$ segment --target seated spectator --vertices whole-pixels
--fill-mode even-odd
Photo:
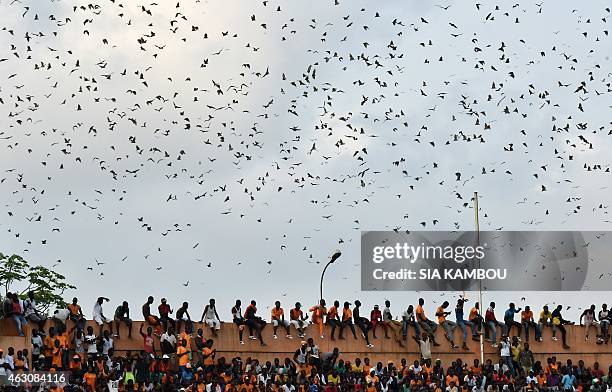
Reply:
[[[72,300],[72,303],[67,305],[67,309],[69,310],[69,319],[75,324],[77,329],[83,330],[85,326],[86,321],[82,312],[81,306],[78,304],[78,300],[75,296]]]
[[[301,310],[301,306],[300,302],[296,302],[294,308],[290,310],[290,324],[294,326],[298,333],[298,337],[303,338],[305,337],[305,332],[306,320],[308,319],[308,315],[304,315],[303,311]]]
[[[243,315],[241,309],[241,302],[238,298],[238,300],[236,300],[235,304],[231,309],[231,311],[233,319],[233,323],[237,325],[239,333],[239,342],[240,344],[244,344],[243,337],[243,332],[245,323]]]
[[[154,335],[160,337],[162,324],[159,317],[155,316],[151,312],[150,306],[154,303],[154,296],[149,296],[146,301],[142,306],[141,311],[142,309],[143,320],[154,328]],[[159,306],[158,309],[159,311]]]
[[[378,305],[375,305],[373,309],[370,313],[370,322],[372,331],[372,335],[375,340],[376,338],[376,328],[378,325],[382,325],[382,313],[380,310]]]
[[[28,323],[25,317],[23,308],[22,303],[17,294],[13,293],[7,293],[7,298],[11,299],[9,311],[4,314],[10,316],[14,320],[17,330],[19,336],[25,336],[24,332],[23,327],[27,325]]]
[[[245,311],[244,317],[245,323],[248,328],[250,333],[249,338],[250,339],[254,340],[258,338],[260,342],[261,346],[267,346],[263,340],[263,336],[262,332],[266,325],[266,322],[260,317],[256,315],[257,309],[255,300],[251,300],[250,304]],[[253,335],[254,331],[257,335],[257,338]]]
[[[286,338],[292,339],[293,338],[290,332],[290,325],[289,320],[285,320],[284,311],[281,305],[280,301],[275,301],[275,304],[271,311],[271,323],[273,327],[273,338],[277,340],[277,330],[279,326],[285,328],[286,332]]]
[[[66,328],[66,323],[70,315],[70,313],[69,309],[56,309],[53,314],[52,316],[52,320],[54,324],[56,330]]]
[[[167,302],[166,298],[162,298],[158,307],[159,317],[158,319],[163,326],[164,331],[168,331],[168,323],[174,328],[175,327],[175,323],[174,319],[170,316],[173,312],[170,306]]]
[[[128,338],[131,339],[132,337],[132,321],[129,315],[129,306],[127,301],[123,301],[122,305],[118,306],[115,311],[114,316],[114,321],[116,330],[115,337],[120,340],[120,324],[123,323],[128,327]],[[111,332],[112,330],[112,323],[111,325]]]
[[[600,323],[601,337],[601,341],[597,343],[604,343],[605,341],[606,345],[609,341],[609,333],[610,321],[612,316],[609,311],[606,304],[602,304],[602,310],[600,310],[598,315]]]
[[[569,349],[566,339],[566,330],[564,325],[573,324],[570,321],[563,319],[562,314],[561,316],[562,305],[558,305],[552,313],[552,323],[555,327],[561,331],[562,337],[563,349]]]
[[[98,297],[94,305],[93,310],[93,319],[99,326],[99,335],[102,335],[103,325],[111,322],[104,316],[102,306],[105,300],[108,303],[109,299],[105,297]],[[111,327],[112,330],[112,324]]]
[[[204,322],[211,330],[212,335],[216,337],[219,330],[221,326],[221,322],[215,306],[215,300],[211,298],[208,303],[205,307],[201,318],[200,323]]]
[[[510,336],[512,327],[516,327],[518,340],[521,341],[521,335],[522,327],[521,323],[516,322],[514,319],[515,314],[520,312],[522,308],[516,308],[514,303],[510,303],[508,309],[504,313],[504,326],[503,331],[504,329],[506,335]]]
[[[24,311],[24,315],[25,319],[32,322],[36,324],[40,330],[43,330],[47,319],[46,315],[44,315],[37,309],[36,305],[37,305],[33,291],[29,291],[27,295],[27,299],[23,301]]]
[[[601,340],[601,332],[599,324],[597,321],[595,310],[596,308],[594,304],[589,307],[589,308],[584,310],[581,315],[579,322],[581,326],[584,325],[585,329],[585,341],[589,341],[589,331],[591,326],[595,328],[597,332],[596,331],[596,336],[600,342]],[[582,323],[584,318],[584,324]]]
[[[336,328],[341,326],[341,320],[339,316],[339,301],[335,300],[332,307],[329,308],[326,315],[326,324],[331,327],[330,334],[330,338],[333,342],[335,339],[335,335],[334,335]]]
[[[408,327],[412,325],[415,330],[415,336],[421,336],[419,324],[416,320],[413,305],[409,305],[406,310],[402,313],[402,337],[405,341],[408,333]]]
[[[432,321],[427,318],[424,311],[423,306],[425,302],[423,298],[419,298],[418,305],[415,310],[416,320],[421,328],[428,334],[430,339],[433,343],[434,346],[439,346],[435,339],[435,335],[434,334],[438,326]]]
[[[485,324],[490,332],[492,347],[498,347],[496,340],[497,333],[496,328],[501,325],[503,330],[503,324],[497,321],[495,315],[494,311],[495,307],[495,302],[491,302],[489,307],[486,311],[485,316]]]
[[[324,339],[323,329],[324,319],[327,313],[326,304],[325,299],[320,299],[319,304],[312,306],[309,310],[312,314],[311,321],[313,325],[317,325],[319,330],[319,335],[321,339]]]
[[[189,306],[188,302],[183,302],[182,306],[177,310],[176,315],[176,319],[175,323],[176,327],[176,332],[179,333],[181,332],[183,323],[189,324],[190,328],[190,330],[193,330],[193,323],[189,314],[188,310],[188,306]]]
[[[354,338],[357,339],[353,322],[353,316],[352,312],[349,307],[351,303],[347,302],[344,302],[343,306],[341,323],[339,333],[339,339],[344,340],[343,333],[345,326],[349,326],[350,329]]]
[[[391,330],[394,340],[398,343],[400,347],[404,347],[403,340],[400,334],[401,324],[398,320],[394,320],[393,316],[390,309],[391,304],[389,300],[385,300],[385,307],[382,313],[382,323],[384,331],[384,335],[386,339],[389,339],[388,331]]]
[[[523,327],[525,335],[525,341],[529,343],[529,332],[531,327],[533,327],[535,331],[535,341],[542,341],[541,332],[539,324],[534,321],[533,311],[530,308],[530,306],[525,306],[525,309],[521,313],[521,323]]]
[[[353,316],[354,324],[358,326],[362,333],[362,337],[365,339],[367,347],[371,348],[375,346],[369,342],[368,332],[371,328],[371,322],[366,318],[360,316],[360,311],[361,303],[359,300],[355,300],[355,306],[353,309]]]
[[[457,324],[447,319],[447,316],[451,314],[451,312],[445,310],[449,307],[449,301],[445,301],[436,309],[436,315],[438,318],[438,322],[440,326],[442,326],[445,332],[446,339],[451,343],[451,348],[454,349],[459,347],[454,344],[454,332],[457,326]]]

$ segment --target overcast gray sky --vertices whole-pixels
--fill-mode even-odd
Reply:
[[[322,265],[336,247],[344,254],[327,272],[325,298],[361,299],[367,308],[390,297],[397,312],[421,293],[360,293],[360,232],[366,230],[472,230],[475,224],[471,193],[479,191],[482,230],[609,230],[610,178],[610,11],[608,2],[538,1],[478,5],[474,2],[367,1],[309,2],[262,1],[91,2],[89,7],[73,1],[0,1],[0,78],[0,240],[2,253],[20,253],[32,263],[52,266],[79,287],[76,293],[88,314],[96,296],[110,296],[113,307],[124,299],[139,306],[147,295],[166,296],[171,304],[187,299],[198,309],[211,297],[217,298],[223,319],[236,298],[258,300],[263,310],[279,298],[286,306],[298,300],[309,306],[316,301]],[[524,297],[533,306],[561,301],[572,305],[569,315],[594,296],[588,293],[485,293],[485,301]],[[598,271],[610,272],[609,259],[590,260]],[[456,298],[458,293],[429,293],[426,297],[439,303],[441,296]],[[598,304],[610,293],[600,293]]]

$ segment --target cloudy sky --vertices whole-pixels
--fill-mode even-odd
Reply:
[[[470,230],[474,229],[473,191],[480,194],[480,221],[482,230],[609,230],[610,178],[610,11],[608,2],[541,1],[492,4],[409,1],[332,1],[310,2],[258,1],[181,1],[170,2],[4,0],[0,2],[0,150],[0,252],[21,254],[33,264],[44,264],[66,275],[79,289],[75,292],[88,312],[97,295],[109,296],[114,307],[124,299],[139,306],[148,295],[167,297],[172,305],[187,299],[198,309],[211,297],[217,298],[223,319],[235,299],[257,299],[263,309],[279,299],[287,305],[299,300],[308,306],[316,301],[321,269],[335,248],[344,253],[326,276],[325,298],[361,299],[367,308],[389,297],[397,312],[420,295],[437,302],[460,293],[360,292],[360,233],[369,230]],[[568,316],[592,299],[592,293],[485,293],[485,301],[512,298],[533,306],[556,302],[571,304]],[[592,269],[610,273],[609,259],[591,258]]]

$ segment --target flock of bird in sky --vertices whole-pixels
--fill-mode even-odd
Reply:
[[[0,228],[4,254],[12,252],[90,279],[131,263],[150,276],[166,271],[172,285],[186,287],[198,277],[173,272],[168,260],[188,260],[208,271],[254,264],[263,278],[277,265],[311,271],[338,246],[350,257],[343,279],[358,271],[360,230],[473,230],[472,192],[480,191],[482,229],[608,229],[611,124],[610,5],[603,1],[583,2],[375,2],[336,0],[318,2],[177,0],[173,2],[109,0],[68,1],[4,0],[0,3],[0,95]],[[234,235],[245,245],[233,245]]]

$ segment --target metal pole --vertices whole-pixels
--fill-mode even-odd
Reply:
[[[320,300],[323,299],[323,283],[324,275],[329,265],[334,261],[336,260],[330,260],[325,266],[322,273],[320,283]]]
[[[480,360],[481,366],[484,362],[484,331],[486,327],[484,323],[484,319],[482,315],[483,304],[482,299],[482,283],[480,278],[478,281],[478,287],[479,307],[480,315],[483,319],[480,337]],[[477,246],[480,246],[480,238],[479,221],[478,198],[478,193],[474,191],[474,202],[475,218],[476,236]],[[480,258],[478,258],[478,269],[480,269]]]

